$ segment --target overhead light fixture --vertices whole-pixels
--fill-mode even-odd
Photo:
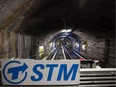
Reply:
[[[71,32],[72,30],[73,29],[69,29],[65,32]]]
[[[68,30],[65,29],[60,31],[62,32],[66,32],[64,33],[70,32],[73,30],[71,29],[66,29]]]
[[[78,43],[74,44],[78,47],[79,47],[79,44]]]
[[[39,49],[44,49],[44,46],[39,46]]]
[[[85,45],[82,45],[82,49],[85,50],[86,49]]]

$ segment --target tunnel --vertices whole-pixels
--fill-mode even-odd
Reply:
[[[13,59],[11,58],[18,59],[25,59],[46,60],[79,60],[84,61],[88,60],[88,61],[93,63],[93,60],[98,60],[99,62],[99,66],[102,68],[115,68],[115,63],[116,59],[115,52],[115,0],[0,0],[0,59]]]

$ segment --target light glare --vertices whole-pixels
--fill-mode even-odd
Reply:
[[[73,30],[71,29],[69,29],[67,30],[65,29],[60,32],[67,32],[65,33],[70,32]]]

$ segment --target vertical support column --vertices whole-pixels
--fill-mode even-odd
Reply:
[[[108,62],[109,55],[110,51],[110,40],[105,39],[107,40],[105,40],[105,44],[104,55],[104,61],[106,65]]]
[[[2,32],[0,30],[0,60],[2,57]]]

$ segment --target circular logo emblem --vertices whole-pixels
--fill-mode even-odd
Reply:
[[[12,84],[20,84],[21,83],[26,79],[27,75],[26,69],[29,67],[24,63],[22,63],[18,61],[11,61],[7,63],[6,63],[4,67],[3,66],[3,70],[2,74],[3,72],[3,77],[4,77],[6,81]]]

